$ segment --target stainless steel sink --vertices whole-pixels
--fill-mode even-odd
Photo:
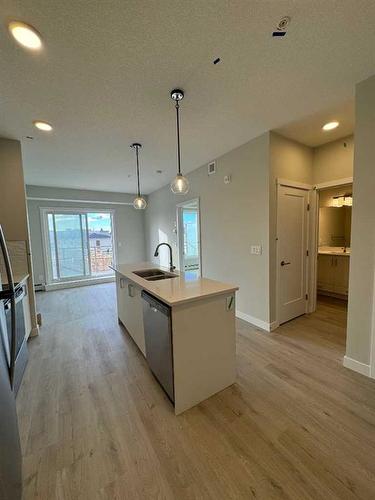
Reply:
[[[137,276],[141,277],[148,281],[154,281],[173,278],[178,276],[175,274],[158,269],[154,268],[156,269],[151,269],[135,271],[134,272]]]

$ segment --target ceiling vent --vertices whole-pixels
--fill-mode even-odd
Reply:
[[[213,161],[208,164],[208,175],[211,175],[216,173],[216,161]]]

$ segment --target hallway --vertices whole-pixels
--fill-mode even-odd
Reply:
[[[264,333],[241,320],[237,321],[237,383],[178,417],[174,416],[169,402],[149,371],[145,361],[133,342],[117,322],[114,283],[37,294],[38,305],[44,320],[40,336],[30,342],[30,363],[17,401],[24,458],[25,500],[82,499],[251,499],[369,499],[375,496],[375,382],[342,367],[345,344],[345,308],[330,301],[320,301],[318,312],[285,324],[272,334]]]

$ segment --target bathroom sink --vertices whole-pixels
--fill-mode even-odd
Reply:
[[[167,279],[172,278],[178,276],[175,274],[171,273],[158,269],[154,268],[156,269],[148,269],[144,270],[134,271],[134,274],[145,279],[149,281],[155,281],[163,279]]]

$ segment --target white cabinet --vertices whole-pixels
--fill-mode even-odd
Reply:
[[[143,308],[141,294],[142,289],[127,279],[116,273],[117,298],[118,314],[119,319],[133,339],[143,354],[145,355],[145,345],[143,321]]]
[[[350,256],[341,256],[318,254],[318,291],[348,296]]]

